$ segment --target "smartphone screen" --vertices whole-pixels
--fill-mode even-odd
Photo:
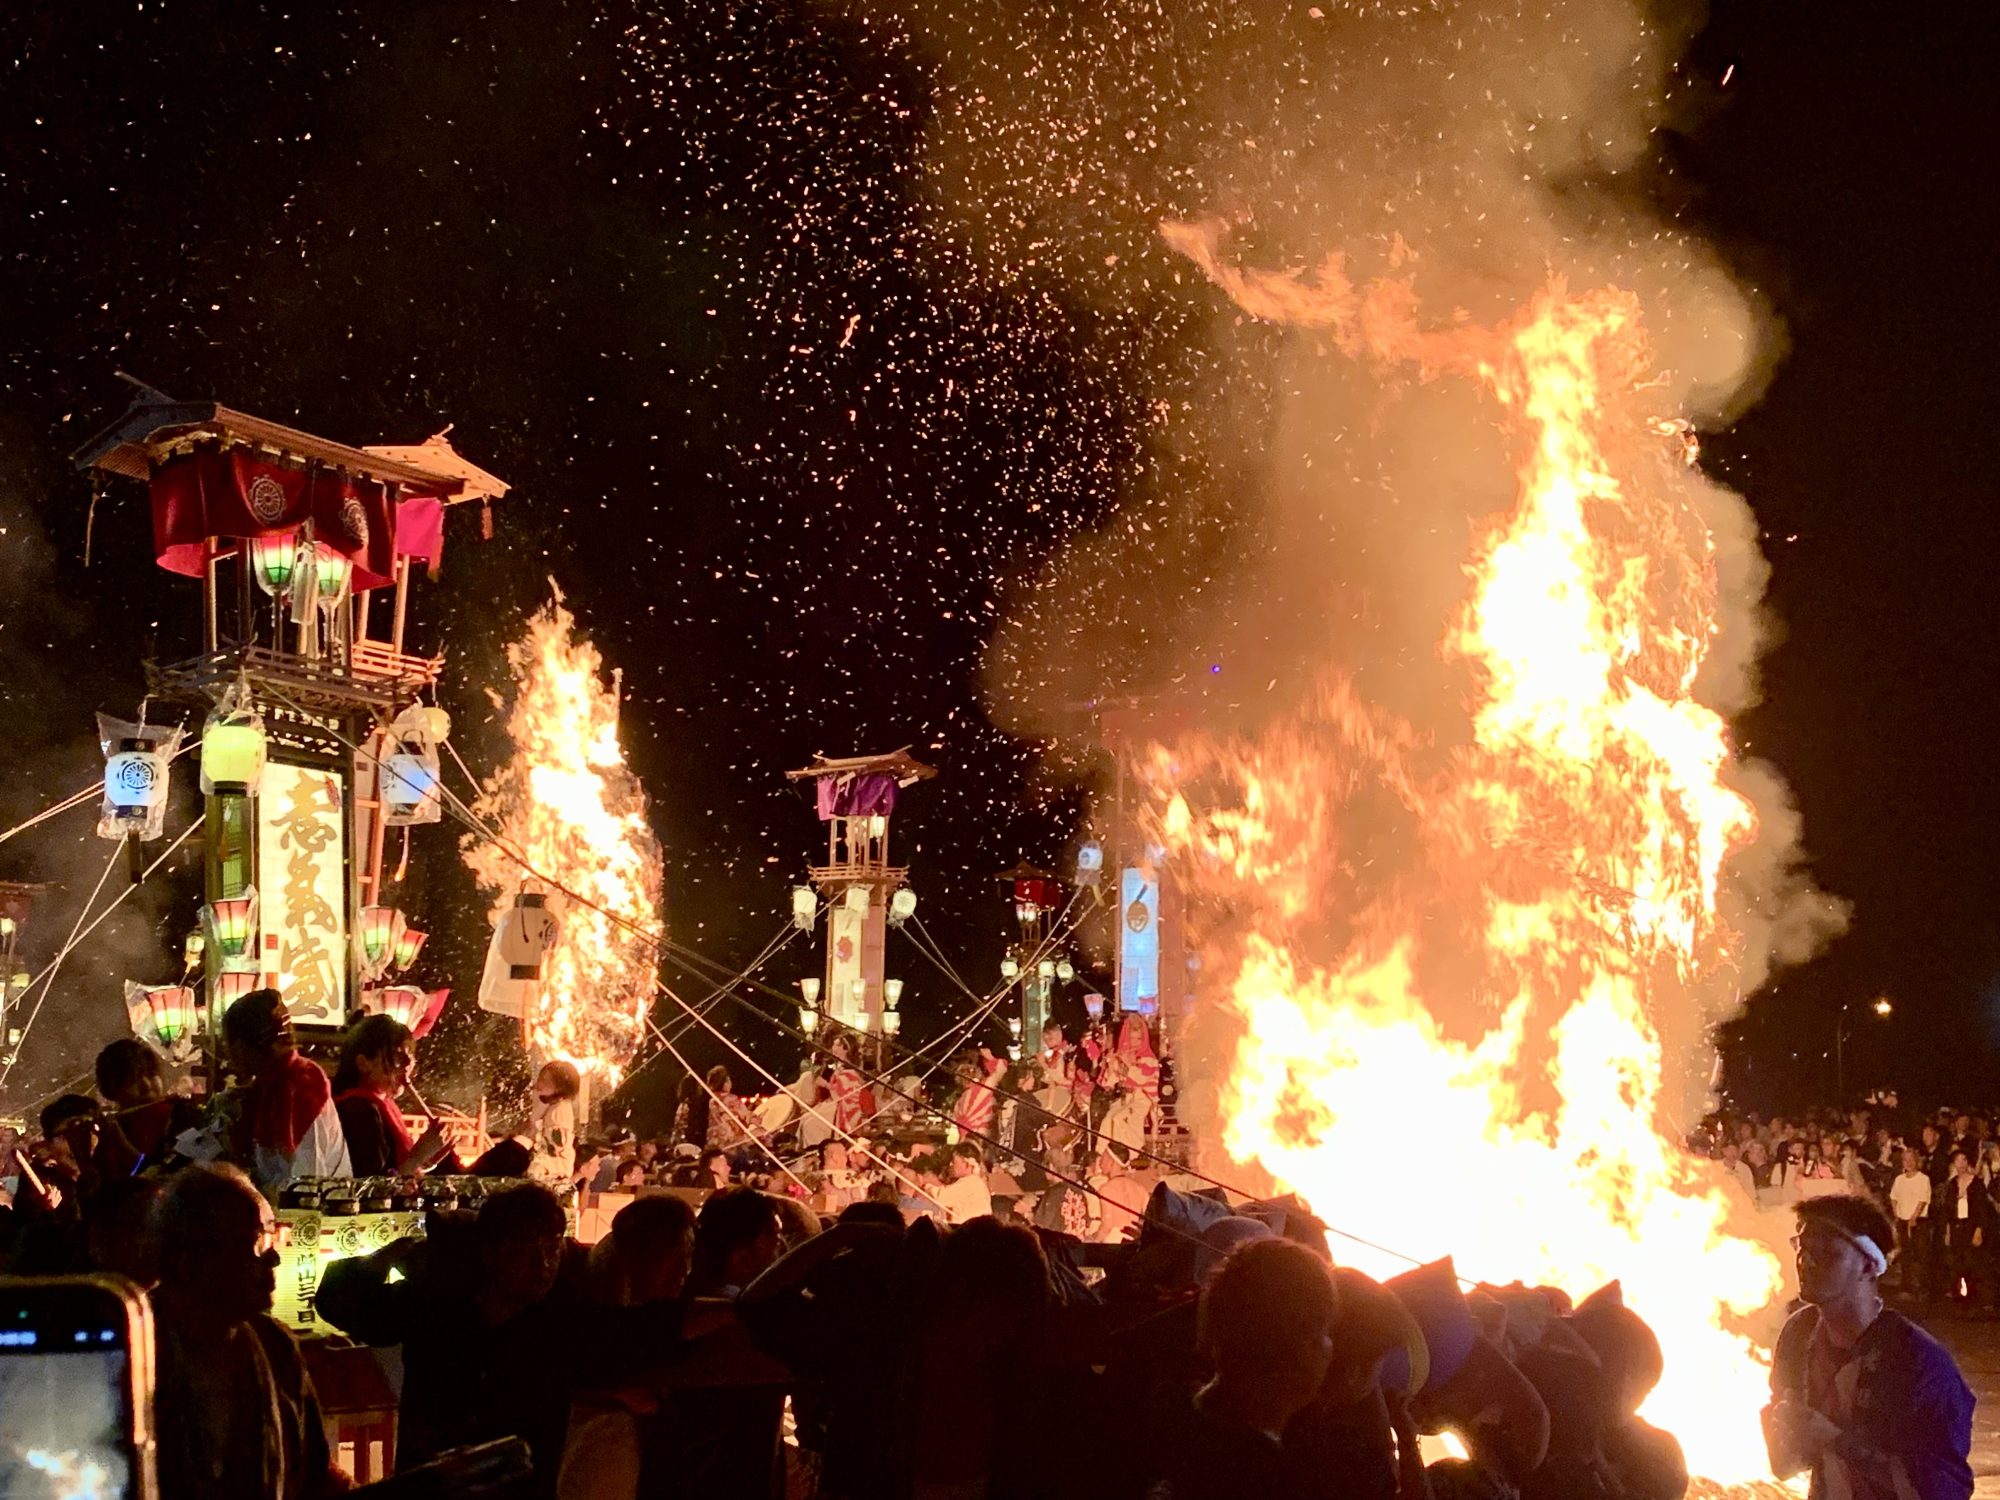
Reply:
[[[151,1339],[145,1304],[136,1291],[110,1277],[0,1281],[0,1496],[29,1500],[151,1500],[153,1493],[150,1443]]]

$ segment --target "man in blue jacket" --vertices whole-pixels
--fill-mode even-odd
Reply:
[[[1774,1473],[1783,1478],[1811,1469],[1811,1500],[1968,1500],[1974,1484],[1968,1460],[1974,1399],[1951,1356],[1935,1339],[1884,1303],[1877,1284],[1894,1248],[1894,1228],[1872,1200],[1835,1194],[1798,1203],[1797,1266],[1803,1307],[1789,1319],[1777,1342],[1772,1373],[1773,1403],[1764,1410],[1765,1431]]]

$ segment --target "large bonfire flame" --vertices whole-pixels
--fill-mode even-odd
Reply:
[[[1475,539],[1464,599],[1437,644],[1465,683],[1462,729],[1424,733],[1361,701],[1348,679],[1328,676],[1300,712],[1248,739],[1192,739],[1151,752],[1159,836],[1221,919],[1204,941],[1213,993],[1188,1042],[1207,1058],[1221,1150],[1302,1194],[1334,1225],[1419,1259],[1453,1255],[1464,1276],[1555,1285],[1579,1296],[1614,1278],[1662,1339],[1666,1374],[1645,1411],[1681,1438],[1695,1473],[1725,1485],[1769,1477],[1757,1421],[1768,1373],[1758,1345],[1784,1277],[1766,1244],[1730,1232],[1731,1202],[1682,1155],[1662,1095],[1662,1013],[1733,997],[1741,942],[1717,908],[1727,860],[1756,833],[1754,809],[1734,788],[1728,726],[1693,694],[1717,625],[1712,544],[1678,477],[1690,442],[1676,413],[1660,412],[1637,300],[1613,289],[1574,294],[1554,284],[1505,324],[1424,327],[1407,282],[1350,283],[1335,260],[1310,278],[1245,272],[1222,261],[1217,226],[1167,225],[1166,236],[1253,315],[1322,330],[1349,356],[1430,378],[1467,378],[1484,389],[1518,456],[1518,498]],[[1383,1275],[1409,1263],[1352,1245],[1341,1257]]]
[[[576,638],[573,618],[558,598],[531,618],[526,635],[507,649],[516,690],[510,707],[496,692],[515,751],[513,759],[483,785],[472,810],[500,834],[498,845],[468,836],[463,858],[492,899],[497,922],[521,889],[544,889],[562,921],[560,941],[545,963],[541,999],[526,1023],[529,1051],[536,1062],[564,1058],[604,1085],[615,1085],[641,1040],[656,976],[655,935],[661,928],[663,869],[661,849],[648,820],[645,793],[628,767],[618,739],[618,692],[604,681],[600,655],[588,641]],[[548,878],[556,890],[524,872],[523,865]]]

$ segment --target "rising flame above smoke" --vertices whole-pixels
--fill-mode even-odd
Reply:
[[[1517,457],[1517,497],[1474,541],[1465,596],[1437,643],[1464,685],[1461,722],[1422,731],[1363,701],[1351,680],[1329,674],[1299,711],[1244,739],[1194,738],[1153,750],[1148,771],[1161,839],[1223,920],[1206,943],[1215,996],[1193,1022],[1187,1050],[1207,1063],[1221,1150],[1304,1195],[1334,1225],[1422,1259],[1454,1254],[1462,1275],[1557,1285],[1578,1296],[1613,1278],[1662,1339],[1666,1372],[1645,1413],[1680,1436],[1694,1473],[1725,1485],[1769,1477],[1757,1421],[1768,1375],[1757,1341],[1784,1281],[1777,1257],[1731,1215],[1749,1216],[1679,1150],[1662,1096],[1661,1015],[1671,1006],[1713,1015],[1734,999],[1741,938],[1717,912],[1726,863],[1756,835],[1754,808],[1732,785],[1728,727],[1694,692],[1718,625],[1713,543],[1687,497],[1688,428],[1659,401],[1637,300],[1613,289],[1574,294],[1553,284],[1505,324],[1424,326],[1407,281],[1352,285],[1335,259],[1310,277],[1249,273],[1223,262],[1218,226],[1166,225],[1166,236],[1253,316],[1323,330],[1348,356],[1426,379],[1467,378],[1485,391]],[[1341,1258],[1386,1275],[1408,1264],[1362,1248]]]
[[[641,1039],[656,977],[656,933],[662,928],[663,854],[649,823],[645,793],[628,767],[618,737],[618,692],[605,682],[600,653],[575,633],[574,621],[559,597],[532,617],[526,633],[507,653],[515,689],[511,704],[493,694],[515,748],[513,759],[483,785],[472,811],[500,834],[500,846],[468,836],[464,861],[494,900],[493,919],[499,922],[519,890],[548,888],[523,872],[524,863],[562,889],[547,894],[562,923],[559,943],[545,962],[542,995],[525,1028],[534,1060],[565,1059],[602,1084],[615,1085]]]

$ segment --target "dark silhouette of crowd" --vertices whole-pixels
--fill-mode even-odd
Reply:
[[[495,1182],[475,1207],[430,1204],[420,1234],[328,1264],[316,1287],[316,1326],[348,1340],[401,1352],[396,1467],[413,1472],[505,1438],[525,1443],[529,1472],[475,1492],[543,1497],[885,1500],[1679,1500],[1689,1481],[1678,1442],[1637,1415],[1663,1370],[1659,1341],[1611,1283],[1579,1302],[1548,1286],[1468,1286],[1442,1261],[1380,1281],[1333,1260],[1326,1227],[1295,1200],[1244,1201],[1097,1127],[1109,1111],[1059,1115],[1030,1163],[1006,1127],[1026,1102],[995,1084],[993,1112],[949,1146],[899,1136],[882,1108],[806,1149],[765,1110],[736,1103],[726,1074],[700,1079],[666,1141],[576,1145],[567,1079],[545,1070],[508,1163],[542,1179]],[[307,1359],[271,1311],[284,1187],[259,1176],[306,1150],[408,1175],[447,1164],[434,1141],[405,1129],[394,1102],[411,1065],[406,1031],[364,1021],[329,1081],[253,1008],[254,1033],[237,1048],[247,1084],[200,1116],[164,1090],[156,1057],[120,1042],[98,1060],[99,1097],[65,1096],[45,1109],[0,1236],[8,1272],[111,1271],[149,1289],[159,1324],[162,1496],[321,1496],[341,1489]],[[1857,1324],[1880,1269],[1872,1252],[1853,1248],[1858,1284],[1823,1274],[1831,1329]],[[1787,1459],[1826,1464],[1825,1421],[1779,1402]],[[1741,1126],[1787,1156],[1801,1136],[1756,1121],[1714,1120],[1714,1152],[1734,1175]],[[1882,1214],[1848,1194],[1886,1227],[1815,1242],[1823,1270],[1871,1234],[1896,1246]],[[612,1217],[595,1244],[575,1238],[584,1203]],[[1945,1158],[1980,1156],[1969,1119]],[[1869,1167],[1889,1161],[1865,1120],[1859,1136]],[[802,1090],[798,1116],[841,1096]],[[1971,1266],[1943,1234],[1937,1264]],[[1964,1500],[1941,1481],[1922,1500]],[[970,1085],[1001,1079],[1001,1069],[973,1068]],[[1862,1172],[1862,1192],[1894,1192]],[[1912,1360],[1927,1350],[1895,1329]]]

